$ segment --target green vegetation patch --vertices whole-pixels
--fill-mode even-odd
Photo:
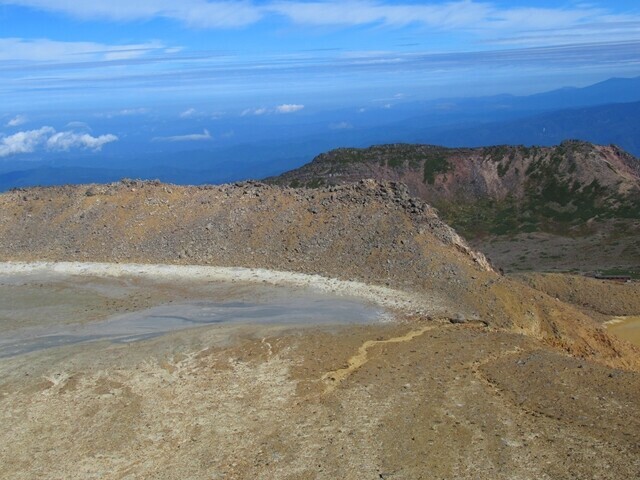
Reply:
[[[374,163],[396,169],[410,168],[416,170],[423,167],[426,161],[434,165],[426,170],[433,171],[434,176],[449,169],[445,166],[446,159],[454,150],[442,147],[423,145],[399,144],[391,144],[389,145],[379,145],[364,149],[350,148],[337,149],[324,156],[324,160],[336,164]],[[431,174],[427,172],[427,178],[431,178]]]
[[[423,182],[433,185],[435,182],[435,178],[438,174],[442,174],[452,170],[448,160],[444,155],[435,153],[433,156],[428,157],[424,160],[423,173]]]
[[[386,162],[387,166],[391,168],[395,168],[397,169],[403,167],[405,163],[405,159],[400,157],[394,156],[395,157],[388,158]]]
[[[615,268],[611,268],[609,269],[600,271],[599,274],[607,276],[628,276],[636,280],[640,280],[640,269]]]
[[[369,157],[366,152],[366,150],[358,149],[353,149],[338,149],[332,152],[328,158],[332,163],[350,164],[351,163],[361,163],[367,161]]]
[[[534,232],[540,229],[539,222],[531,219],[520,209],[518,203],[511,199],[500,201],[495,201],[488,199],[479,199],[472,204],[468,203],[464,204],[442,203],[436,205],[444,220],[450,224],[464,236],[468,238],[476,238],[488,235],[509,235],[521,232]]]
[[[325,179],[317,177],[319,178],[314,178],[310,180],[305,184],[306,188],[319,188],[325,185],[326,184]]]

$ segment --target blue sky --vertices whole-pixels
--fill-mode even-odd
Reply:
[[[615,76],[640,76],[640,7],[637,0],[582,1],[512,0],[448,0],[444,1],[332,0],[299,1],[277,0],[218,1],[208,0],[0,0],[0,119],[10,133],[38,114],[82,111],[97,115],[142,115],[163,109],[183,118],[202,116],[251,116],[306,113],[310,110],[455,96],[470,96],[501,93],[527,94],[568,85],[582,86]]]

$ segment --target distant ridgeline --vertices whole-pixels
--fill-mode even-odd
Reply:
[[[420,197],[440,210],[442,217],[468,237],[476,237],[488,234],[501,235],[522,232],[543,231],[578,235],[589,232],[594,223],[618,220],[621,230],[640,217],[640,160],[614,146],[601,146],[579,141],[566,141],[555,147],[500,146],[476,148],[449,148],[427,145],[398,144],[375,146],[364,149],[338,149],[318,156],[309,164],[276,177],[267,178],[267,182],[294,187],[314,188],[351,182],[366,178],[398,181],[407,184],[412,195]]]

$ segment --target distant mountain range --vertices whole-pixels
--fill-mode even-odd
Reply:
[[[438,140],[438,144],[450,146],[484,146],[508,144],[515,145],[530,145],[549,146],[558,144],[567,139],[578,139],[600,144],[614,144],[636,155],[640,155],[640,102],[603,105],[594,107],[565,109],[514,120],[488,123],[469,127],[448,129],[425,135],[427,139]]]
[[[406,101],[383,107],[306,112],[297,117],[274,116],[270,118],[246,117],[215,121],[218,130],[232,133],[206,144],[156,142],[153,138],[167,138],[177,131],[185,133],[211,128],[210,120],[197,119],[139,118],[140,125],[133,124],[131,119],[92,119],[92,126],[100,131],[117,133],[120,139],[101,152],[39,152],[0,158],[0,192],[15,187],[84,183],[102,183],[125,178],[155,179],[178,184],[223,183],[272,175],[303,165],[316,155],[340,147],[364,147],[377,144],[404,143],[434,144],[450,147],[469,147],[499,145],[551,146],[568,139],[578,139],[599,144],[614,144],[635,155],[640,155],[640,77],[611,79],[583,88],[566,88],[528,96],[501,95],[472,98],[450,98],[417,102]]]
[[[542,110],[573,108],[583,106],[592,106],[613,103],[625,103],[639,100],[640,77],[633,78],[612,78],[595,84],[580,88],[568,87],[528,96],[514,97],[513,105],[521,109]]]

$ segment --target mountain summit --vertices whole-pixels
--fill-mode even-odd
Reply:
[[[476,148],[450,148],[428,145],[395,144],[375,146],[364,149],[338,149],[318,156],[311,163],[277,177],[268,178],[267,182],[283,185],[314,187],[347,183],[366,178],[404,182],[411,193],[435,206],[450,223],[470,238],[487,234],[501,234],[538,231],[567,232],[579,233],[589,221],[612,219],[640,219],[640,160],[614,146],[601,146],[579,141],[566,141],[555,147],[499,146]]]

